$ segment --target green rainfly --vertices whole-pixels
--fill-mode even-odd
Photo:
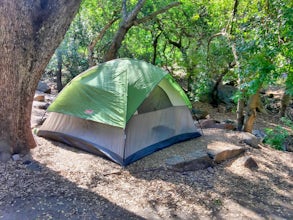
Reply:
[[[62,91],[48,109],[48,111],[61,113],[114,126],[122,128],[125,128],[126,124],[141,104],[157,85],[164,87],[177,92],[173,92],[181,97],[169,97],[174,99],[176,104],[176,99],[182,100],[190,109],[191,105],[187,97],[182,89],[168,73],[162,69],[146,62],[132,59],[124,59],[118,59],[107,62],[91,68],[82,73],[73,79]],[[177,105],[181,105],[180,100]]]

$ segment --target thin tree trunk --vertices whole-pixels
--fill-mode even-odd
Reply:
[[[158,35],[156,35],[153,41],[153,53],[152,64],[154,65],[156,64],[157,52],[158,40],[162,33],[161,31]]]
[[[15,153],[26,152],[31,148],[35,146],[35,142],[31,130],[30,124],[31,110],[34,93],[40,78],[45,68],[56,48],[61,41],[80,4],[80,0],[73,1],[59,0],[22,1],[16,0],[1,0],[0,5],[0,25],[1,29],[0,34],[0,96],[0,158],[2,153]]]
[[[285,92],[287,91],[285,91],[282,97],[281,104],[280,116],[283,117],[285,116],[286,110],[288,106],[290,103],[291,97],[290,95]]]
[[[57,80],[57,89],[59,93],[63,88],[62,81],[62,66],[63,62],[62,53],[60,50],[57,50],[57,70],[56,74]]]
[[[238,89],[241,96],[238,100],[237,104],[237,108],[236,112],[237,116],[237,128],[240,132],[242,130],[244,123],[244,108],[245,104],[243,96],[244,96],[244,90],[240,88],[243,83],[243,80],[241,75],[240,64],[237,52],[236,43],[234,38],[230,43],[231,43],[231,47],[233,56],[234,57],[235,65],[237,71],[238,77]],[[239,2],[238,0],[234,0],[234,4],[232,13],[231,20],[229,35],[229,41],[231,38],[231,36],[233,32],[233,25],[234,25],[238,9]]]
[[[259,92],[257,92],[257,93],[251,96],[249,100],[247,109],[246,118],[247,118],[244,125],[244,131],[247,132],[252,132],[254,123],[257,115],[257,108],[260,108],[260,101]]]

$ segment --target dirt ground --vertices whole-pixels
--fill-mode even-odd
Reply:
[[[19,160],[0,164],[0,219],[11,219],[15,220],[36,219],[293,219],[293,153],[277,151],[266,146],[259,149],[247,148],[245,155],[251,156],[257,163],[259,168],[254,171],[239,165],[232,159],[205,170],[182,172],[178,172],[166,168],[165,161],[173,155],[186,154],[191,150],[204,148],[211,142],[218,141],[229,144],[240,144],[237,132],[218,129],[204,129],[202,137],[177,144],[146,157],[124,168],[106,159],[92,155],[86,153],[57,142],[47,140],[39,137],[35,137],[38,145],[29,155],[24,156]],[[279,123],[276,115],[260,115],[255,126],[260,129]],[[207,106],[201,106],[209,111],[213,118],[218,120],[227,119],[235,120],[235,113],[221,113]]]

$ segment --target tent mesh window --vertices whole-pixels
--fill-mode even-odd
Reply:
[[[141,114],[158,110],[168,108],[168,107],[172,107],[172,104],[168,96],[164,90],[160,87],[158,86],[157,85],[149,95],[139,107],[137,110],[138,114]]]

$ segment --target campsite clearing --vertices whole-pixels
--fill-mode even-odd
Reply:
[[[11,161],[0,166],[0,219],[143,219],[293,219],[292,197],[293,171],[292,153],[277,151],[270,148],[263,147],[259,149],[249,148],[243,156],[250,156],[258,163],[258,169],[254,170],[241,166],[232,159],[203,170],[184,172],[179,172],[164,168],[166,160],[173,155],[181,153],[191,148],[203,148],[213,141],[220,140],[224,143],[233,144],[237,141],[237,135],[231,136],[233,132],[220,129],[204,129],[204,136],[189,141],[183,142],[150,155],[124,168],[106,159],[83,152],[60,143],[37,137],[38,147],[32,150],[30,155],[23,157],[18,161]],[[233,118],[232,114],[220,114],[216,110],[209,109],[210,113],[218,120]],[[273,117],[260,116],[256,125],[262,126],[266,123],[274,123]]]

